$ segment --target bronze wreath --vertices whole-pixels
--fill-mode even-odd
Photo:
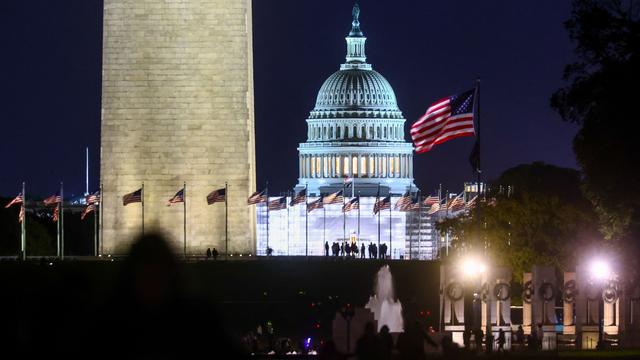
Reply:
[[[462,299],[464,292],[462,285],[458,282],[451,282],[446,288],[445,293],[446,291],[446,295],[450,300],[455,301]],[[456,295],[456,290],[459,290],[459,295]]]
[[[575,280],[570,280],[565,283],[565,284],[562,290],[562,293],[563,301],[567,303],[571,303],[575,302],[576,294],[577,296],[578,292]]]
[[[539,295],[541,299],[547,302],[551,301],[555,298],[556,292],[555,288],[552,283],[547,282],[543,282],[540,287],[539,290]]]
[[[506,283],[497,283],[494,287],[494,295],[498,301],[504,301],[510,298],[510,285]]]
[[[530,304],[532,302],[535,291],[534,290],[533,285],[531,281],[527,281],[524,285],[523,294],[522,296],[524,301],[525,302]]]

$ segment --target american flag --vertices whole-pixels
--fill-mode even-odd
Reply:
[[[25,214],[25,207],[23,204],[20,208],[18,219],[21,224],[24,220]]]
[[[92,205],[90,204],[96,204],[100,202],[100,192],[99,190],[91,194],[89,194],[85,196],[85,198],[86,204]]]
[[[57,222],[59,219],[59,207],[55,207],[53,213],[53,222]]]
[[[407,210],[408,211],[419,211],[421,206],[420,199],[420,198],[421,197],[418,196],[414,197],[410,205]]]
[[[142,202],[142,189],[139,189],[131,193],[127,194],[123,196],[123,206],[125,206],[131,203]]]
[[[184,188],[183,188],[177,192],[172,198],[168,200],[167,205],[167,206],[171,206],[171,205],[176,203],[180,203],[184,202]]]
[[[341,204],[344,202],[343,191],[344,190],[341,190],[334,193],[330,194],[325,197],[323,201],[325,205],[334,204]]]
[[[302,190],[295,194],[295,195],[292,199],[289,205],[292,206],[294,206],[301,203],[305,203],[306,201],[306,189],[302,189]]]
[[[45,206],[49,206],[56,205],[62,202],[62,197],[61,197],[59,192],[58,192],[54,195],[52,195],[43,200],[43,202]]]
[[[87,215],[92,212],[96,210],[96,208],[95,204],[91,204],[87,206],[86,206],[84,210],[81,215],[81,220],[84,220]]]
[[[439,202],[434,204],[433,204],[427,213],[429,215],[430,215],[434,214],[440,210],[441,210],[441,206]]]
[[[15,204],[23,204],[24,202],[23,196],[22,193],[19,193],[13,200],[6,205],[5,204],[5,208],[8,208]]]
[[[464,209],[464,201],[462,197],[463,193],[460,193],[459,195],[454,198],[449,200],[447,207],[448,212],[449,211],[454,212],[460,211]]]
[[[358,197],[354,197],[348,202],[344,204],[342,208],[342,212],[348,212],[352,210],[359,209],[359,202],[360,198]]]
[[[478,197],[477,195],[475,196],[465,204],[465,208],[468,210],[472,209],[476,206],[476,202],[477,202]]]
[[[317,199],[307,204],[307,212],[310,212],[316,209],[320,209],[323,208],[323,198],[322,196]]]
[[[391,201],[390,196],[384,197],[386,198],[381,199],[378,197],[375,204],[373,209],[374,215],[381,211],[386,209],[390,209],[390,205]]]
[[[268,209],[273,211],[282,210],[286,209],[287,207],[286,197],[281,197],[274,200],[270,200],[268,203]]]
[[[422,153],[430,151],[434,146],[458,137],[475,135],[473,119],[473,110],[475,90],[470,90],[460,94],[452,96],[439,100],[431,105],[427,110],[425,114],[411,126],[411,134],[413,142],[416,148],[416,153]]]
[[[222,188],[213,191],[209,194],[207,196],[207,205],[211,205],[217,202],[222,202],[226,201],[226,188]]]
[[[423,201],[423,205],[427,206],[428,207],[440,202],[440,200],[438,196],[427,196]]]
[[[265,194],[266,190],[261,191],[253,193],[248,199],[247,202],[248,205],[259,204],[257,203],[267,202],[267,198]]]
[[[396,210],[406,211],[406,207],[410,205],[412,201],[412,197],[410,193],[406,192],[403,196],[399,198],[394,207],[395,211]]]

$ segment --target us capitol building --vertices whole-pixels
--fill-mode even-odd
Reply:
[[[315,106],[307,119],[308,128],[307,141],[299,145],[299,174],[295,192],[307,189],[308,201],[312,202],[320,196],[343,190],[345,177],[352,182],[345,192],[345,202],[353,196],[360,196],[360,214],[355,210],[342,214],[342,204],[327,205],[307,213],[304,203],[282,210],[268,212],[263,203],[257,208],[257,254],[264,255],[268,246],[274,250],[274,255],[324,255],[324,241],[329,243],[346,241],[369,244],[386,243],[393,258],[408,257],[411,249],[411,258],[431,259],[435,254],[435,230],[431,219],[424,208],[420,215],[416,212],[402,212],[392,209],[398,198],[408,191],[415,193],[419,191],[413,182],[413,145],[405,140],[404,126],[405,120],[397,104],[395,93],[387,80],[366,62],[365,47],[366,38],[360,28],[359,7],[355,4],[351,31],[346,38],[347,47],[346,62],[340,65],[340,69],[326,79],[318,93]],[[391,195],[391,210],[383,210],[379,217],[373,215],[373,207],[379,190],[380,196]]]

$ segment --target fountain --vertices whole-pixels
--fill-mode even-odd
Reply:
[[[395,299],[392,276],[388,265],[384,265],[377,273],[374,295],[370,297],[368,303],[364,306],[374,314],[374,318],[377,322],[378,332],[383,325],[387,325],[391,333],[396,333],[403,332],[403,327],[402,306],[400,302]]]

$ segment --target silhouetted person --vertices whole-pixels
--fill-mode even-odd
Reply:
[[[460,350],[457,344],[453,342],[451,337],[448,333],[442,338],[441,342],[443,357],[446,359],[454,359],[460,356]]]
[[[351,251],[351,246],[347,243],[345,243],[345,248],[346,256],[349,257],[350,257]]]
[[[364,333],[361,338],[358,339],[356,345],[356,355],[359,360],[363,360],[378,359],[379,353],[379,345],[378,338],[375,332],[375,326],[373,322],[367,322],[365,325]]]
[[[497,338],[498,347],[497,351],[504,351],[504,346],[506,342],[506,338],[503,329],[499,329],[498,340]]]
[[[491,331],[489,331],[486,333],[485,344],[485,352],[488,354],[490,354],[493,350],[494,341],[494,337]]]
[[[387,325],[383,325],[380,330],[378,337],[379,337],[380,351],[380,355],[379,359],[383,360],[387,360],[391,359],[392,349],[394,348],[393,339],[389,331],[389,327]]]
[[[365,246],[363,242],[361,246],[360,255],[361,259],[364,259],[365,257]]]
[[[325,241],[324,247],[325,249],[325,256],[328,257],[329,255],[329,246],[328,241]]]
[[[343,256],[344,256],[345,252],[345,242],[342,242],[340,246],[340,255]]]
[[[215,248],[214,247],[211,253],[212,256],[214,260],[216,260],[219,254],[217,249]]]
[[[207,260],[209,260],[211,258],[212,254],[211,249],[209,248],[207,248],[206,255]]]
[[[95,323],[94,328],[84,330],[90,334],[89,340],[79,343],[90,348],[96,348],[103,339],[109,339],[109,346],[101,346],[101,357],[110,358],[124,354],[131,357],[142,358],[193,358],[201,349],[192,344],[205,344],[215,349],[224,349],[232,354],[226,358],[240,358],[239,347],[228,337],[224,326],[211,310],[214,305],[187,291],[183,284],[189,283],[180,263],[175,258],[174,251],[162,236],[155,234],[148,234],[136,240],[131,247],[129,256],[123,261],[112,294],[107,298],[103,309],[98,310],[99,315],[108,321]],[[206,329],[202,329],[202,319],[212,319],[206,322]]]
[[[355,258],[357,256],[358,252],[358,247],[356,243],[355,242],[351,244],[351,252],[353,257]]]
[[[405,331],[398,336],[397,347],[399,354],[399,359],[404,360],[422,360],[425,358],[424,343],[426,341],[433,346],[438,346],[421,328],[419,323],[416,321],[405,325]]]
[[[470,348],[470,343],[471,331],[470,329],[466,329],[463,333],[463,343],[465,348],[468,349]]]
[[[484,335],[484,334],[481,328],[477,328],[474,332],[474,339],[477,351],[481,351],[482,349],[482,343]]]
[[[521,350],[524,349],[524,344],[525,336],[524,331],[521,325],[519,325],[515,335],[516,335],[516,340]]]

